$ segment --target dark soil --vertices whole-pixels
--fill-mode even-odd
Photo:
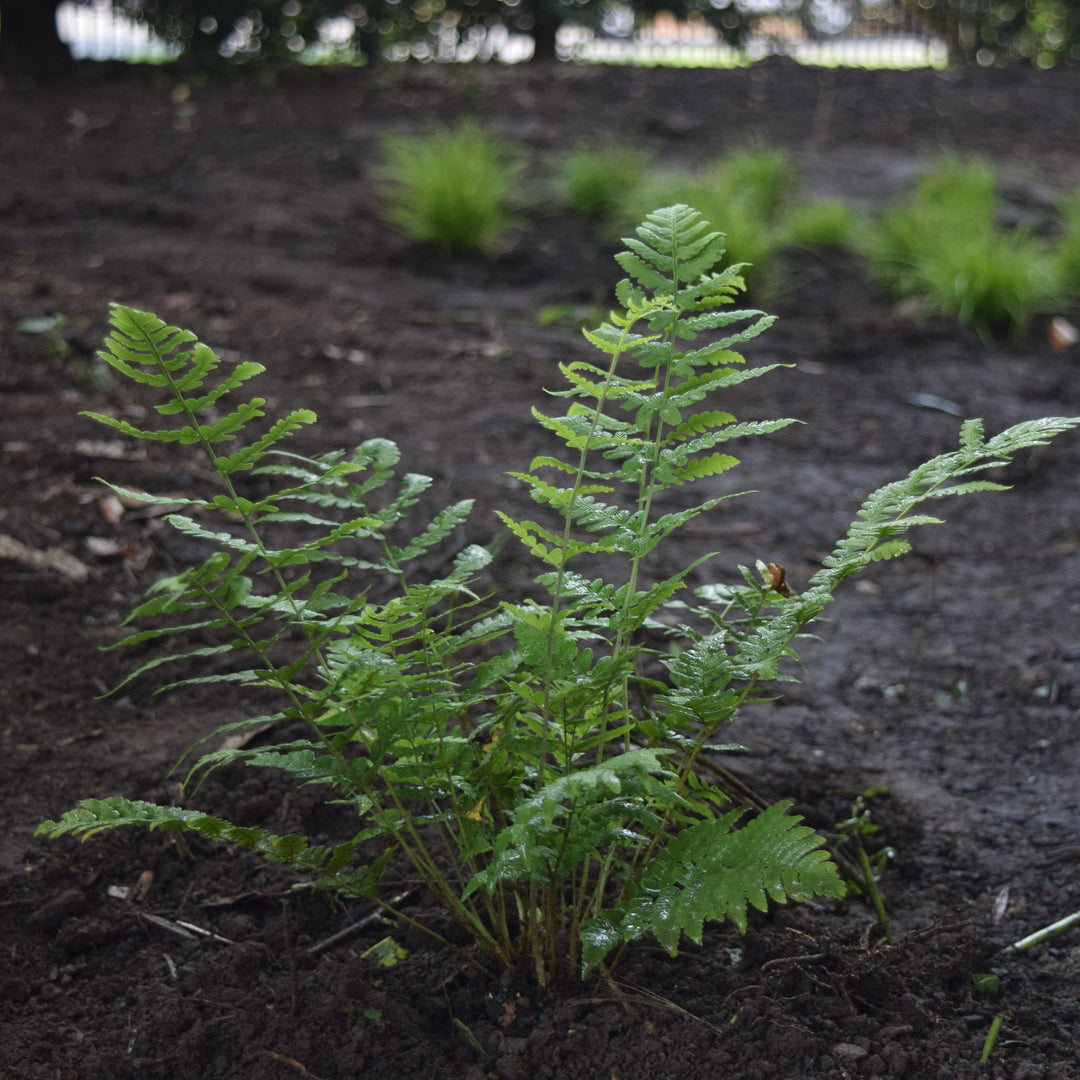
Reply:
[[[124,831],[82,843],[35,840],[33,828],[88,795],[181,799],[173,764],[191,742],[252,708],[234,693],[155,697],[144,681],[102,700],[134,658],[100,650],[144,587],[193,556],[158,520],[114,509],[94,476],[179,494],[202,479],[194,459],[123,444],[78,413],[87,409],[138,416],[149,400],[106,379],[93,357],[112,299],[156,311],[217,347],[268,366],[256,389],[274,407],[313,406],[322,420],[302,449],[331,449],[377,434],[400,442],[406,469],[432,474],[439,502],[477,496],[470,540],[494,535],[493,509],[522,502],[503,474],[548,445],[528,417],[564,358],[588,355],[575,329],[536,321],[543,307],[604,305],[619,271],[589,225],[555,212],[530,219],[511,246],[489,259],[439,260],[381,225],[368,171],[380,133],[469,113],[521,140],[540,163],[584,137],[613,132],[680,162],[702,160],[750,137],[790,148],[812,189],[871,207],[902,188],[925,155],[945,146],[990,154],[1004,171],[1015,208],[1029,209],[1080,183],[1080,72],[825,73],[772,61],[744,72],[434,68],[297,76],[272,85],[173,86],[168,72],[108,73],[50,87],[7,86],[0,94],[0,383],[1,533],[0,882],[0,1076],[15,1078],[470,1078],[833,1080],[844,1078],[1071,1080],[1080,1076],[1080,941],[1075,930],[1024,955],[1007,952],[1009,942],[1080,907],[1080,438],[1074,434],[1010,467],[1011,492],[946,505],[949,527],[921,531],[912,557],[879,566],[839,598],[818,642],[804,645],[805,674],[781,701],[746,714],[732,733],[750,753],[722,761],[766,799],[792,798],[813,825],[829,829],[868,786],[888,788],[871,806],[895,857],[882,882],[897,941],[889,947],[859,900],[781,909],[755,919],[745,939],[721,925],[674,960],[644,943],[605,981],[544,1001],[521,980],[488,981],[405,926],[374,922],[336,944],[323,942],[370,913],[363,904],[285,896],[290,878],[242,853]],[[672,564],[717,549],[716,577],[759,559],[784,562],[796,588],[812,573],[870,489],[956,444],[958,417],[909,403],[910,394],[938,394],[995,430],[1029,417],[1080,413],[1077,353],[1051,351],[1041,321],[1025,341],[988,347],[965,329],[893,310],[849,260],[800,257],[772,307],[782,319],[749,353],[796,369],[748,384],[736,409],[744,417],[793,415],[808,422],[746,447],[736,483],[762,492],[728,505],[667,552]],[[253,771],[214,774],[195,804],[240,821],[319,833],[330,819],[311,794]],[[66,316],[67,356],[15,324],[52,311]],[[411,952],[397,967],[376,968],[360,954],[391,933]],[[531,569],[508,546],[499,585],[521,590]],[[402,880],[410,914],[434,921],[422,891]],[[973,995],[972,975],[999,974],[998,1001]],[[990,1064],[978,1060],[994,1016],[1005,1018]]]

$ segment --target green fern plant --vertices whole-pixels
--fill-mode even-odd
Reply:
[[[161,425],[142,428],[105,415],[95,419],[132,438],[199,447],[212,466],[217,488],[169,515],[170,525],[212,549],[204,562],[154,584],[128,621],[139,626],[120,645],[165,646],[129,677],[154,675],[178,662],[182,670],[163,689],[194,684],[277,692],[278,709],[223,728],[277,724],[277,742],[203,753],[194,776],[230,763],[281,770],[302,784],[322,784],[354,823],[332,846],[225,820],[189,807],[165,807],[118,797],[88,799],[38,830],[46,836],[90,835],[127,825],[189,832],[256,851],[294,869],[316,886],[370,899],[393,911],[379,884],[390,863],[403,859],[474,943],[468,959],[484,969],[527,965],[543,987],[615,960],[622,946],[649,935],[674,955],[684,937],[700,941],[705,922],[725,919],[746,930],[750,910],[813,896],[842,897],[845,886],[817,836],[779,803],[750,819],[694,767],[738,709],[784,680],[797,636],[822,612],[838,585],[871,562],[903,553],[908,528],[938,522],[918,507],[944,495],[1000,489],[975,475],[1080,423],[1060,418],[1026,423],[986,441],[978,421],[963,425],[960,447],[876,492],[801,595],[792,592],[777,564],[743,568],[735,585],[702,585],[689,600],[677,597],[708,553],[669,577],[652,579],[650,556],[676,530],[719,505],[719,496],[686,507],[681,488],[734,467],[733,442],[779,430],[792,420],[741,421],[708,400],[776,367],[746,367],[737,347],[768,329],[770,316],[731,306],[743,287],[738,265],[720,269],[724,240],[689,206],[677,205],[650,214],[617,258],[625,273],[610,320],[586,334],[601,360],[563,363],[565,411],[535,415],[560,448],[516,474],[541,509],[540,520],[501,519],[542,565],[540,599],[480,598],[475,581],[492,556],[468,545],[432,580],[415,572],[416,561],[443,547],[471,509],[457,502],[417,529],[409,513],[431,481],[414,473],[397,478],[398,448],[376,438],[351,451],[310,458],[287,449],[289,438],[315,419],[302,408],[264,427],[261,398],[226,404],[261,368],[245,362],[221,374],[219,358],[191,335],[143,312],[115,306],[103,358],[119,375],[159,392]],[[197,663],[212,657],[230,666],[201,674]],[[179,644],[188,634],[217,641],[190,649]],[[678,649],[657,648],[660,632],[676,636]]]

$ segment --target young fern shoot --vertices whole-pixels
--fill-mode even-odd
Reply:
[[[904,553],[910,528],[941,522],[919,508],[940,497],[1001,489],[978,474],[1079,424],[1080,417],[1023,423],[989,440],[976,420],[962,426],[959,446],[873,494],[802,594],[792,593],[778,564],[742,568],[737,584],[699,586],[692,601],[676,599],[709,554],[658,578],[652,556],[671,534],[731,495],[683,506],[682,488],[735,467],[731,443],[782,429],[791,419],[744,422],[710,400],[777,366],[746,367],[737,347],[768,329],[772,317],[732,306],[743,287],[739,266],[721,267],[725,240],[687,205],[651,213],[617,258],[625,273],[609,322],[585,334],[603,359],[562,363],[564,413],[533,412],[562,448],[515,474],[546,514],[546,522],[499,516],[539,562],[543,601],[477,596],[474,581],[492,556],[473,544],[448,559],[443,575],[428,581],[414,571],[416,560],[446,545],[470,513],[470,500],[449,506],[417,530],[409,515],[432,481],[415,473],[396,478],[397,446],[375,438],[351,451],[310,458],[284,448],[289,438],[316,418],[301,408],[258,432],[264,401],[256,398],[223,412],[223,403],[262,368],[240,364],[214,383],[222,361],[191,335],[146,313],[115,306],[103,358],[120,374],[161,393],[162,427],[141,428],[103,415],[95,418],[131,438],[199,447],[216,475],[216,490],[182,502],[166,520],[212,550],[203,563],[155,583],[128,620],[141,623],[121,644],[166,647],[128,679],[183,661],[186,670],[162,689],[201,683],[277,692],[279,707],[220,730],[271,723],[278,742],[204,752],[193,774],[233,764],[281,770],[298,782],[323,784],[347,820],[330,847],[189,809],[116,798],[88,799],[38,830],[47,836],[86,835],[126,825],[182,830],[245,847],[292,867],[315,885],[381,903],[380,880],[393,861],[403,859],[473,942],[467,958],[484,969],[528,966],[545,988],[617,959],[622,946],[649,935],[674,955],[683,937],[700,942],[706,921],[729,920],[745,931],[750,909],[817,896],[842,898],[845,886],[818,838],[781,802],[750,818],[694,768],[722,727],[785,675],[796,637],[820,614],[840,583],[872,562]],[[654,647],[658,630],[676,636],[681,648],[669,654]],[[199,674],[187,665],[214,656],[228,669]],[[124,495],[175,507],[179,500],[124,491]],[[185,649],[179,642],[190,633],[217,643]],[[249,441],[226,454],[221,445],[242,435]]]

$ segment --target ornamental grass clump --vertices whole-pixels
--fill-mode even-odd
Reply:
[[[929,312],[958,320],[986,338],[1025,332],[1035,314],[1050,308],[1054,303],[1055,285],[1050,250],[1043,239],[1027,227],[1008,229],[998,224],[997,177],[989,163],[945,155],[917,183],[910,198],[884,212],[870,230],[865,245],[872,274],[899,299],[917,299]]]
[[[490,253],[513,225],[511,192],[521,167],[507,143],[468,120],[459,125],[425,134],[392,134],[381,139],[381,164],[377,172],[388,221],[404,235],[430,245],[444,255]]]
[[[841,198],[813,200],[797,204],[787,214],[784,223],[787,242],[801,247],[814,249],[847,247],[852,243],[856,230],[856,216],[850,207]]]
[[[577,213],[590,217],[601,217],[615,212],[621,203],[638,188],[652,162],[652,156],[639,148],[616,141],[609,141],[594,147],[583,145],[571,152],[562,163],[558,171],[557,186],[568,206]]]
[[[126,825],[194,834],[254,851],[294,869],[311,887],[364,897],[442,940],[434,928],[395,908],[382,876],[415,876],[468,936],[467,961],[489,972],[524,965],[544,988],[616,962],[624,946],[648,937],[674,955],[684,937],[700,942],[706,921],[728,920],[745,932],[751,910],[813,897],[841,898],[845,887],[818,836],[781,802],[750,816],[696,767],[743,705],[776,693],[801,632],[823,612],[839,584],[874,561],[904,553],[909,528],[938,522],[922,505],[952,494],[1001,489],[977,475],[1079,423],[1077,418],[1025,422],[987,441],[978,420],[962,425],[959,446],[872,494],[818,572],[796,592],[778,562],[740,568],[734,583],[687,586],[713,557],[707,551],[666,578],[653,576],[651,556],[674,533],[734,495],[686,499],[684,488],[734,468],[737,441],[778,431],[791,419],[738,420],[732,411],[740,383],[773,374],[777,365],[747,367],[738,347],[769,329],[771,316],[732,305],[744,287],[739,265],[723,267],[724,240],[695,210],[679,204],[650,214],[616,259],[626,274],[608,321],[585,334],[597,357],[560,364],[564,410],[534,411],[553,448],[514,474],[540,508],[535,522],[504,512],[501,520],[537,561],[536,594],[484,597],[476,582],[493,555],[474,543],[447,554],[441,574],[426,576],[417,567],[451,542],[472,507],[462,500],[416,526],[410,513],[432,480],[398,470],[398,447],[376,437],[349,451],[308,457],[287,449],[290,437],[316,419],[303,407],[265,425],[262,398],[233,398],[262,368],[251,362],[225,369],[212,349],[148,313],[116,306],[102,357],[118,374],[158,393],[158,425],[90,414],[120,435],[202,451],[213,478],[205,493],[184,500],[116,489],[126,499],[169,506],[168,524],[210,551],[202,562],[155,582],[127,621],[133,630],[120,645],[164,648],[129,677],[153,677],[165,688],[220,685],[231,701],[277,699],[275,708],[219,729],[233,734],[270,725],[270,745],[229,743],[198,757],[194,777],[231,763],[278,770],[298,783],[320,785],[350,823],[328,844],[207,815],[193,805],[163,806],[116,796],[85,800],[38,832],[87,836]],[[178,678],[160,676],[180,662]]]

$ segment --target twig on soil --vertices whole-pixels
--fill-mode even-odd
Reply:
[[[789,964],[793,964],[797,965],[801,963],[825,959],[827,954],[823,952],[819,953],[799,956],[793,956],[777,957],[762,964],[760,969],[762,973]]]
[[[153,925],[186,940],[196,940],[200,937],[231,945],[236,943],[214,932],[185,921],[171,921],[159,916],[136,910],[134,914]]]
[[[613,1000],[625,1006],[629,1003],[645,1004],[675,1013],[702,1025],[716,1034],[723,1034],[722,1029],[687,1010],[673,1001],[646,989],[616,982],[609,974],[606,980],[615,995],[614,999],[592,997],[575,1001],[567,1004],[598,1004]]]
[[[307,949],[304,955],[308,958],[314,958],[329,949],[340,944],[381,920],[384,916],[384,910],[376,909],[349,926]],[[389,902],[390,906],[394,907],[410,896],[413,890],[409,890],[392,898]]]
[[[356,935],[368,927],[382,920],[384,913],[380,910],[375,910],[344,929],[317,943],[306,950],[305,954],[306,958],[313,958]]]
[[[1017,951],[1025,951],[1036,945],[1059,935],[1075,925],[1080,924],[1080,910],[1029,935],[1013,943],[1010,948]]]
[[[295,1068],[305,1077],[315,1080],[321,1080],[321,1078],[310,1072],[306,1067],[296,1060],[272,1051],[261,1049],[246,1057],[240,1064],[241,1068],[250,1064],[259,1058],[268,1058],[272,1060]]]
[[[197,935],[223,944],[234,945],[237,943],[233,940],[184,920],[176,920],[176,925]]]
[[[827,953],[820,953],[802,956],[776,958],[763,964],[760,970],[762,974],[766,974],[768,969],[775,968],[789,964],[795,968],[804,978],[814,985],[831,993],[835,993],[835,985],[818,977],[802,965],[802,963],[817,961],[827,957]]]

